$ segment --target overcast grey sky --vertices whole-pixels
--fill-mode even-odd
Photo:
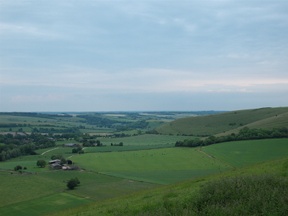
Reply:
[[[0,0],[0,111],[106,111],[171,110],[230,110],[274,106],[288,106],[288,0],[136,0]]]

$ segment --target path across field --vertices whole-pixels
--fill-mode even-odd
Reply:
[[[58,147],[56,147],[56,148],[48,150],[42,153],[41,155],[43,155],[49,152],[60,148]]]

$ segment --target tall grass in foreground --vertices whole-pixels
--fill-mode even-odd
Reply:
[[[110,215],[136,215],[140,216],[161,215],[201,215],[207,215],[211,216],[218,215],[224,216],[239,215],[288,215],[288,179],[286,178],[274,175],[259,175],[257,176],[242,176],[223,179],[204,184],[200,189],[198,193],[192,195],[184,200],[177,199],[177,194],[172,193],[165,196],[162,201],[157,203],[143,206],[141,209],[133,210],[123,209],[117,212],[112,211],[107,213]]]
[[[288,182],[287,178],[265,175],[260,176],[255,176],[237,177],[225,179],[207,184],[200,191],[199,195],[193,203],[192,201],[192,206],[195,210],[197,215],[288,215]]]

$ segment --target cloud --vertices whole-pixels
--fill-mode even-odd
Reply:
[[[198,71],[186,71],[144,68],[114,73],[103,71],[83,68],[72,71],[52,72],[41,73],[33,77],[17,76],[6,75],[1,77],[0,82],[2,86],[14,86],[20,88],[24,86],[32,87],[42,86],[40,87],[67,89],[66,92],[70,89],[75,92],[80,91],[91,91],[115,93],[128,93],[132,91],[140,93],[156,92],[160,93],[179,92],[263,92],[270,91],[272,87],[276,91],[288,91],[288,78],[282,77],[277,78],[273,77],[263,77],[240,75],[220,76],[217,74],[208,76],[204,73],[202,74]]]
[[[11,101],[13,103],[20,103],[18,104],[25,103],[34,103],[32,104],[39,103],[43,103],[47,104],[48,103],[52,103],[61,101],[66,98],[65,97],[64,95],[54,94],[45,94],[35,95],[37,94],[29,95],[23,95],[19,94],[19,95],[12,96]]]
[[[288,19],[288,1],[276,0],[258,0],[244,1],[226,0],[182,1],[82,0],[60,1],[16,0],[14,1],[0,1],[0,80],[1,90],[16,102],[35,101],[43,102],[47,98],[52,102],[60,99],[55,96],[63,94],[63,107],[74,99],[72,95],[78,95],[84,105],[84,99],[88,101],[94,98],[116,98],[120,95],[127,100],[127,106],[134,106],[128,103],[130,99],[126,94],[136,99],[138,94],[155,99],[153,94],[158,94],[158,99],[165,94],[168,100],[179,101],[177,96],[184,94],[182,102],[190,95],[214,95],[240,94],[253,97],[257,94],[273,93],[277,95],[287,91]]]
[[[17,24],[3,23],[4,22],[0,23],[0,36],[6,35],[11,36],[11,35],[21,37],[25,36],[47,39],[64,39],[63,36],[57,33],[48,31],[32,25],[30,24]]]

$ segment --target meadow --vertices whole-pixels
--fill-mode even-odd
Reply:
[[[93,203],[80,207],[69,210],[62,211],[51,215],[71,216],[106,215],[110,216],[117,215],[188,215],[271,215],[286,215],[288,208],[288,200],[286,195],[288,191],[288,183],[287,179],[288,173],[288,157],[284,158],[265,162],[221,173],[195,179],[171,185],[164,186],[151,190],[143,191],[116,199]]]
[[[42,158],[46,155],[26,156],[0,163],[1,187],[1,193],[2,195],[0,212],[9,215],[26,215],[31,212],[32,216],[35,207],[35,214],[39,212],[52,213],[56,209],[60,211],[71,207],[75,207],[91,203],[119,197],[140,191],[162,187],[161,185],[169,185],[190,180],[202,178],[202,179],[218,174],[222,175],[230,170],[234,172],[242,167],[249,167],[255,164],[259,164],[264,161],[288,157],[288,139],[273,139],[269,140],[259,140],[224,143],[198,148],[168,148],[145,150],[114,152],[105,152],[78,154],[69,157],[82,169],[79,171],[60,171],[51,170],[47,167],[42,169],[35,166],[36,158]],[[76,190],[66,190],[66,180],[76,177],[82,182]],[[22,174],[11,170],[15,165],[20,163],[28,167]],[[60,147],[54,151],[64,152],[69,148]],[[45,202],[51,203],[55,205],[55,209],[48,208]],[[53,150],[46,153],[52,155]],[[271,148],[273,148],[273,154],[271,154]]]
[[[187,149],[170,148],[166,149],[145,150],[137,151],[115,152],[106,153],[90,154],[77,155],[73,157],[73,161],[86,170],[90,171],[94,171],[105,174],[130,179],[161,184],[168,184],[177,182],[197,176],[205,175],[228,169],[228,166],[205,155],[194,149]]]
[[[17,157],[0,163],[1,196],[0,201],[0,215],[47,215],[51,214],[60,215],[178,215],[190,215],[198,211],[193,205],[199,201],[193,198],[201,196],[201,190],[207,183],[241,175],[264,174],[276,174],[286,179],[288,175],[288,138],[257,140],[235,141],[194,148],[182,147],[174,147],[176,141],[188,139],[198,139],[194,136],[180,135],[187,125],[187,134],[191,135],[191,130],[198,124],[198,131],[201,136],[207,133],[216,134],[220,131],[230,129],[237,130],[245,125],[253,125],[266,127],[270,124],[282,127],[286,125],[286,108],[272,109],[267,108],[256,110],[236,111],[228,114],[223,113],[216,116],[188,117],[189,121],[196,120],[195,126],[183,124],[175,131],[173,127],[184,119],[172,121],[186,115],[177,113],[172,114],[158,113],[113,113],[91,114],[92,118],[73,115],[64,117],[58,115],[50,117],[45,115],[27,116],[0,114],[1,130],[7,132],[11,129],[7,126],[12,123],[21,124],[11,127],[12,131],[18,131],[21,127],[27,134],[35,128],[47,128],[51,133],[51,128],[62,130],[77,128],[78,132],[90,132],[89,140],[100,140],[104,146],[98,147],[83,147],[84,154],[72,154],[72,148],[62,146],[66,143],[81,143],[81,139],[85,139],[85,134],[78,138],[62,138],[56,141],[56,146],[49,148],[36,150],[37,155],[29,155]],[[36,161],[43,158],[47,163],[53,155],[61,155],[73,161],[81,170],[66,171],[49,169],[49,165],[43,168],[36,167]],[[80,181],[80,186],[73,190],[68,190],[66,184],[68,180],[77,177]],[[99,116],[101,121],[105,117],[110,126],[100,127],[97,123]],[[164,127],[164,132],[159,134],[145,133],[152,129],[160,132]],[[26,168],[20,172],[13,170],[18,164]],[[126,128],[132,125],[141,127],[145,120],[147,128]],[[115,125],[125,126],[125,131],[118,131]],[[164,123],[167,125],[159,128],[151,128],[152,125],[157,126]],[[254,179],[262,185],[262,177]],[[123,137],[112,136],[116,134],[124,134]],[[124,146],[115,146],[121,142]],[[251,113],[256,113],[251,119]],[[203,122],[199,124],[198,117]],[[267,188],[272,193],[276,192]],[[272,177],[273,181],[279,182]],[[217,183],[219,187],[224,186]]]
[[[280,107],[278,108],[265,108],[246,110],[242,110],[222,113],[215,115],[210,115],[191,117],[181,118],[169,123],[163,125],[156,129],[158,133],[165,134],[173,134],[201,136],[207,136],[221,134],[229,134],[237,132],[242,128],[246,126],[252,128],[257,128],[270,129],[282,127],[287,127],[288,121],[288,107]]]
[[[212,145],[206,147],[202,147],[202,151],[203,151],[219,160],[224,161],[230,165],[234,167],[248,166],[249,165],[279,158],[288,156],[287,152],[288,146],[288,139],[266,139],[264,140],[252,140],[230,142]]]

